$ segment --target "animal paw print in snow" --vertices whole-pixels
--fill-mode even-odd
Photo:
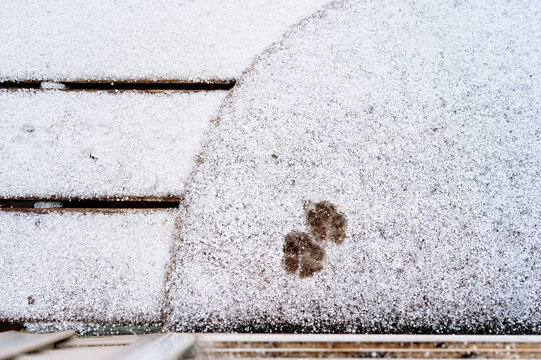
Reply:
[[[326,251],[320,246],[311,240],[310,236],[303,232],[297,231],[293,231],[285,236],[284,251],[284,267],[288,273],[296,273],[298,270],[300,277],[312,276],[316,272],[322,269],[321,261],[323,260]]]
[[[345,230],[346,228],[346,220],[343,214],[337,212],[335,205],[325,201],[314,204],[309,202],[305,207],[306,215],[306,222],[312,236],[316,241],[321,242],[328,240],[338,244],[342,244],[346,236]]]
[[[317,272],[322,270],[323,266],[322,262],[325,255],[325,250],[320,244],[326,241],[331,241],[337,244],[342,244],[346,236],[345,230],[347,222],[343,214],[339,213],[334,205],[327,201],[323,201],[318,203],[309,203],[305,206],[306,222],[310,234],[298,231],[293,231],[286,235],[283,248],[284,254],[283,264],[286,271],[291,274],[298,273],[300,277],[307,277],[312,276]]]

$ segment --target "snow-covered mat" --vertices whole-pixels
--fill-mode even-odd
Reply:
[[[200,150],[203,136],[226,95],[226,91],[154,93],[128,92],[15,91],[0,91],[0,179],[0,196],[5,198],[24,197],[105,198],[177,196],[182,192],[185,181],[193,166],[195,157]]]
[[[275,41],[291,26],[318,9],[330,0],[246,0],[200,1],[123,0],[111,2],[96,0],[35,1],[4,2],[0,14],[0,81],[19,80],[139,80],[177,79],[187,81],[228,80],[237,78],[259,53]]]
[[[39,213],[32,212],[0,211],[0,267],[2,274],[0,281],[0,319],[19,320],[125,322],[153,323],[161,321],[164,296],[166,267],[169,261],[175,211],[132,211],[101,213],[69,212],[65,210]]]
[[[492,1],[460,2],[362,0],[342,2],[301,24],[258,60],[234,90],[216,126],[192,182],[188,186],[176,251],[176,267],[170,285],[169,322],[178,330],[264,330],[424,332],[541,332],[541,97],[541,2]]]

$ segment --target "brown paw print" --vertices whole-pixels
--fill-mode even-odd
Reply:
[[[341,244],[346,236],[345,230],[347,222],[344,216],[336,210],[334,205],[326,201],[315,203],[309,203],[305,206],[307,227],[309,228],[310,234],[298,231],[292,231],[286,235],[283,248],[284,255],[283,264],[286,271],[291,274],[298,273],[300,277],[307,277],[312,276],[317,272],[322,270],[323,266],[322,262],[325,255],[325,249],[319,244],[327,240],[331,241],[337,244]]]
[[[284,267],[288,273],[299,273],[300,277],[312,276],[316,272],[322,269],[321,261],[323,260],[326,251],[320,246],[311,240],[309,235],[306,233],[298,231],[293,231],[286,235],[283,248],[284,254]]]
[[[306,214],[306,219],[307,225],[310,230],[312,237],[316,240],[320,242],[327,240],[331,241],[337,244],[342,244],[346,236],[345,230],[346,226],[346,220],[343,214],[337,212],[335,205],[327,201],[323,201],[318,203],[309,203],[305,206]]]

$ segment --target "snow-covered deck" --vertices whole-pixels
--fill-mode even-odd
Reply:
[[[4,4],[0,18],[0,224],[0,321],[55,321],[58,328],[70,328],[69,322],[158,324],[179,331],[370,331],[539,333],[541,328],[541,266],[539,260],[541,217],[540,67],[541,2],[482,1],[477,3],[337,1],[317,12],[326,1],[258,1],[200,3],[71,1]]]
[[[0,116],[0,280],[0,321],[90,321],[110,323],[162,323],[164,318],[165,284],[170,267],[172,246],[178,205],[210,124],[215,118],[231,85],[261,52],[297,22],[320,8],[327,0],[289,1],[254,1],[197,2],[123,1],[113,3],[68,1],[35,3],[25,2],[3,4],[0,17]]]

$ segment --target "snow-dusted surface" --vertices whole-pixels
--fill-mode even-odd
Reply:
[[[541,330],[541,97],[541,1],[412,2],[350,1],[331,7],[323,16],[309,19],[260,59],[235,89],[212,135],[193,182],[189,185],[177,248],[177,267],[171,283],[169,323],[177,329],[278,329],[285,324],[312,330],[355,331],[537,331]],[[304,278],[286,272],[283,265],[284,236],[292,231],[307,231],[304,208],[306,202],[330,201],[348,220],[344,244],[324,244],[323,270]]]
[[[89,92],[39,91],[0,91],[0,180],[0,196],[5,198],[30,196],[41,197],[57,196],[68,197],[107,197],[180,195],[186,179],[193,167],[195,155],[200,151],[203,136],[227,92],[223,91],[181,93]]]
[[[237,78],[253,60],[260,53],[273,42],[278,40],[289,27],[318,9],[329,0],[242,0],[202,1],[122,0],[118,1],[82,0],[40,1],[23,0],[19,1],[3,1],[0,13],[0,81],[15,80],[140,79],[225,80]]]
[[[64,320],[147,322],[156,322],[161,320],[164,295],[165,273],[166,266],[169,261],[175,211],[136,211],[112,214],[54,213],[41,214],[6,212],[0,212],[0,267],[2,273],[0,277],[0,319]]]

